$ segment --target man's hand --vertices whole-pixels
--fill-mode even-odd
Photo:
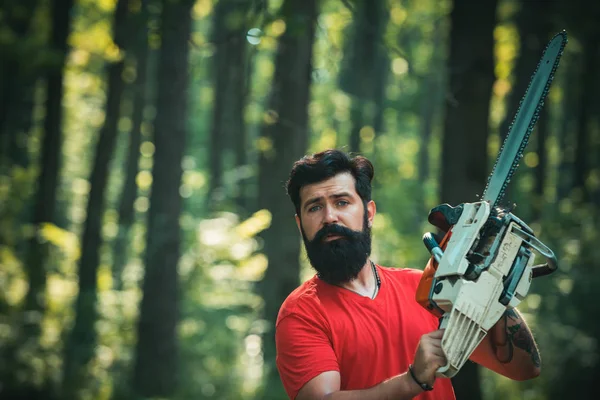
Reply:
[[[442,350],[441,343],[444,332],[445,330],[441,329],[429,333],[422,336],[416,351],[413,367],[415,375],[419,382],[428,384],[433,386],[436,376],[437,369],[446,365],[447,361]]]

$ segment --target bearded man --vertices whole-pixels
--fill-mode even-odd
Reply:
[[[351,156],[339,150],[329,150],[300,159],[293,165],[287,185],[287,191],[295,208],[295,219],[303,239],[310,262],[317,273],[289,295],[279,310],[276,327],[277,367],[289,399],[305,400],[320,399],[432,399],[446,400],[455,398],[450,379],[436,377],[436,370],[447,363],[440,345],[444,331],[437,329],[439,321],[415,301],[415,295],[422,271],[408,268],[390,268],[377,265],[369,259],[371,251],[371,228],[376,212],[375,202],[371,198],[371,184],[374,174],[373,164],[363,156]],[[539,353],[529,329],[516,310],[509,310],[471,356],[471,360],[510,378],[520,380],[533,378],[541,373]]]

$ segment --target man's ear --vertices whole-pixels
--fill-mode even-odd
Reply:
[[[368,224],[369,228],[372,228],[374,220],[374,218],[376,214],[376,206],[375,202],[372,200],[367,203],[367,212]]]
[[[297,215],[299,214],[295,214],[295,218],[298,229],[300,234],[302,235],[301,226],[301,221],[299,216]]]

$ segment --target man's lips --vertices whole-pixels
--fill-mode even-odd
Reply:
[[[331,241],[339,239],[344,237],[343,235],[337,234],[326,234],[323,240],[326,241]]]

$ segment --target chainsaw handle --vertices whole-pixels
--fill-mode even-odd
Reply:
[[[535,278],[547,275],[555,271],[558,267],[558,262],[554,252],[536,237],[529,233],[513,225],[512,232],[523,239],[528,240],[523,244],[535,250],[546,258],[547,262],[543,264],[537,265],[532,267],[532,277]]]
[[[551,257],[553,258],[548,258],[547,263],[542,264],[533,266],[532,269],[532,277],[535,278],[543,276],[548,275],[553,272],[557,269],[557,261],[555,257]]]
[[[426,247],[432,256],[434,257],[438,264],[439,264],[443,255],[443,251],[435,238],[433,233],[428,232],[424,234],[422,239]]]

